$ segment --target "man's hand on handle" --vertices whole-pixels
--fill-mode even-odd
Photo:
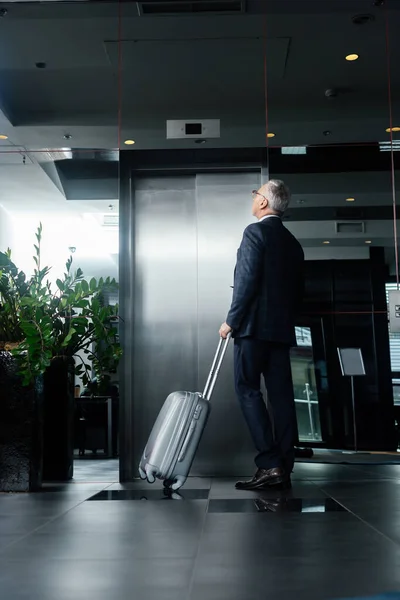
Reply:
[[[228,334],[232,332],[232,329],[226,322],[222,324],[219,331],[219,335],[224,339],[226,339],[228,335]]]

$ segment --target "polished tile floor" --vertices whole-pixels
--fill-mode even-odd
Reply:
[[[400,465],[356,466],[313,464],[297,464],[292,493],[263,493],[235,492],[232,479],[190,479],[180,494],[165,495],[160,485],[149,486],[140,481],[125,485],[117,484],[117,464],[112,461],[83,461],[76,466],[74,482],[67,485],[48,485],[42,493],[33,495],[0,495],[0,597],[13,600],[321,600],[377,596],[400,590]]]

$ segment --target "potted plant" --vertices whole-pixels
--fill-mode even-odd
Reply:
[[[63,280],[57,280],[58,290],[51,298],[48,304],[49,311],[52,316],[53,329],[52,360],[44,375],[45,403],[44,447],[44,479],[65,480],[73,476],[73,430],[74,408],[74,376],[79,375],[85,387],[91,384],[93,371],[101,385],[106,379],[111,366],[116,366],[122,353],[113,323],[118,317],[118,306],[106,306],[102,301],[105,291],[118,288],[116,281],[109,278],[86,281],[81,270],[72,273],[72,256],[67,261]],[[81,358],[82,353],[91,364]],[[60,386],[61,379],[65,383]]]
[[[118,306],[104,306],[102,299],[106,291],[118,288],[115,279],[103,279],[86,281],[81,270],[72,271],[72,256],[67,261],[64,276],[56,281],[57,289],[53,294],[51,284],[45,280],[50,269],[41,267],[41,248],[42,228],[41,224],[36,233],[34,274],[28,284],[28,289],[21,295],[16,309],[20,331],[19,336],[23,338],[12,351],[17,363],[24,386],[31,386],[39,377],[43,376],[44,412],[44,479],[67,480],[73,476],[73,445],[74,375],[80,375],[85,386],[91,381],[91,365],[83,359],[76,365],[75,360],[81,350],[87,359],[93,362],[98,372],[104,372],[110,360],[117,364],[121,355],[121,350],[112,322],[118,318]],[[96,348],[101,346],[105,350],[97,355]],[[8,263],[7,270],[12,268]]]
[[[27,281],[26,275],[12,262],[10,248],[5,252],[0,252],[0,492],[23,492],[34,491],[40,488],[42,483],[43,379],[39,372],[37,377],[23,380],[19,371],[20,366],[13,353],[25,336],[20,319],[23,301],[31,292],[32,280]]]

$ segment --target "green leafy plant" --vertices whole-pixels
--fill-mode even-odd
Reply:
[[[86,281],[81,269],[72,272],[72,256],[67,261],[63,278],[56,281],[57,291],[53,293],[50,282],[46,279],[50,269],[41,267],[41,249],[42,227],[41,223],[36,233],[35,255],[33,257],[35,268],[32,276],[28,282],[24,273],[20,272],[12,262],[10,251],[0,254],[0,341],[2,332],[7,341],[19,342],[13,353],[17,360],[24,385],[28,385],[48,368],[54,359],[63,358],[70,361],[74,358],[79,358],[80,362],[75,365],[75,373],[81,377],[85,386],[91,381],[91,367],[87,360],[92,361],[98,379],[106,376],[108,372],[116,369],[122,352],[118,340],[118,336],[114,325],[118,318],[118,306],[105,305],[104,298],[107,292],[118,289],[117,281],[111,278]],[[82,350],[86,360],[82,359],[79,354]]]
[[[0,252],[0,343],[13,343],[21,341],[23,337],[23,333],[20,324],[19,315],[20,313],[21,299],[27,294],[29,287],[27,283],[25,274],[18,269],[11,259],[11,250],[9,249],[5,252]]]

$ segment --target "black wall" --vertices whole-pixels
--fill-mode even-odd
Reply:
[[[304,324],[311,326],[316,364],[326,367],[328,386],[323,386],[323,369],[317,371],[323,439],[329,448],[352,448],[354,443],[353,435],[351,389],[349,378],[342,378],[337,352],[337,347],[361,347],[367,376],[355,378],[356,418],[359,449],[372,450],[396,450],[393,409],[393,396],[391,380],[388,327],[386,307],[385,284],[387,277],[383,248],[371,248],[370,260],[338,261],[307,261],[306,266],[306,284],[305,303],[303,308]]]

